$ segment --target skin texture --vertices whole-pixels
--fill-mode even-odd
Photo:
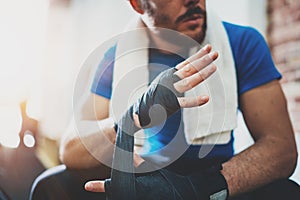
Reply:
[[[250,133],[255,141],[254,145],[235,156],[223,165],[222,173],[226,179],[228,184],[230,196],[234,196],[238,194],[252,190],[280,178],[286,178],[290,176],[295,168],[297,157],[297,151],[292,128],[287,109],[287,103],[278,80],[275,80],[244,93],[239,98],[240,108],[244,116],[245,121]],[[91,130],[84,129],[86,134],[84,138],[79,138],[72,129],[66,136],[61,145],[61,156],[62,160],[68,167],[75,168],[86,168],[98,165],[100,164],[86,149],[82,144],[82,140],[92,146],[92,154],[97,156],[98,158],[110,160],[112,153],[115,132],[113,128],[113,121],[108,119],[108,110],[109,100],[90,93],[81,106],[82,123],[101,123],[101,131]],[[134,10],[140,13],[145,24],[149,27],[161,27],[173,29],[187,35],[200,42],[203,40],[205,29],[205,16],[192,15],[194,20],[186,20],[189,18],[182,18],[190,8],[198,7],[205,11],[205,0],[147,0],[149,1],[129,0]],[[217,58],[217,53],[213,53],[208,56],[204,56],[210,52],[211,47],[209,45],[208,49],[202,49],[202,53],[195,54],[195,59],[190,58],[177,66],[179,70],[177,75],[185,80],[180,83],[177,83],[173,86],[180,92],[185,91],[202,82],[207,76],[208,71],[213,69],[206,68],[207,64]],[[181,107],[191,107],[201,105],[208,101],[208,96],[190,98],[188,99],[178,99],[180,103]],[[91,181],[86,184],[85,188],[90,191],[103,192],[104,190],[102,181]],[[201,73],[195,73],[198,69],[189,66],[188,62],[196,62],[198,67],[202,69]],[[142,161],[136,154],[135,161],[136,166],[142,162]],[[139,124],[136,116],[133,116],[137,125]],[[96,105],[91,108],[90,104]],[[96,116],[92,113],[96,111]],[[96,145],[92,142],[96,140]]]

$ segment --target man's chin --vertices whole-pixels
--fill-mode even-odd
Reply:
[[[200,30],[198,29],[199,30],[195,30],[179,31],[183,34],[191,38],[199,43],[202,43],[204,39],[205,35],[205,32],[202,32],[201,28]]]

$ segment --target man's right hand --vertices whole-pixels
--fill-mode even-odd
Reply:
[[[136,126],[143,128],[148,128],[163,122],[171,115],[181,108],[200,106],[208,102],[209,97],[206,95],[191,97],[183,97],[183,93],[193,88],[211,76],[216,70],[216,66],[212,62],[218,58],[218,52],[211,52],[211,45],[207,45],[194,55],[190,57],[186,60],[179,64],[174,68],[163,71],[150,85],[148,89],[134,105],[133,112],[133,116]]]

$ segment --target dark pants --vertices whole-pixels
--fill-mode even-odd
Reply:
[[[77,170],[66,169],[65,165],[61,165],[47,170],[37,177],[33,184],[30,195],[30,199],[37,200],[61,200],[59,199],[68,200],[86,199],[91,200],[101,200],[106,198],[104,193],[97,193],[89,192],[84,189],[84,185],[88,180],[103,179],[108,178],[109,173],[109,169],[104,167],[98,167],[89,169]]]
[[[0,200],[9,200],[9,198],[7,194],[3,191],[2,191],[0,187]]]
[[[63,165],[57,167],[49,169],[40,175],[35,181],[32,188],[30,199],[35,200],[54,200],[62,199],[66,200],[70,199],[75,200],[83,199],[96,200],[105,200],[105,193],[96,193],[88,192],[84,190],[84,185],[87,181],[92,180],[99,179],[103,179],[107,178],[108,173],[109,169],[101,167],[91,169],[83,170],[72,170],[68,169]],[[286,179],[282,179],[274,182],[268,185],[258,189],[250,193],[245,194],[238,197],[234,198],[234,200],[284,200],[286,199],[291,200],[295,199],[296,200],[300,200],[300,189],[298,185],[294,182],[290,180]]]

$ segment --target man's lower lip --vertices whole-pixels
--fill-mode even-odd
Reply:
[[[193,19],[187,20],[182,23],[185,23],[191,25],[199,24],[201,20],[201,18],[197,18]]]

